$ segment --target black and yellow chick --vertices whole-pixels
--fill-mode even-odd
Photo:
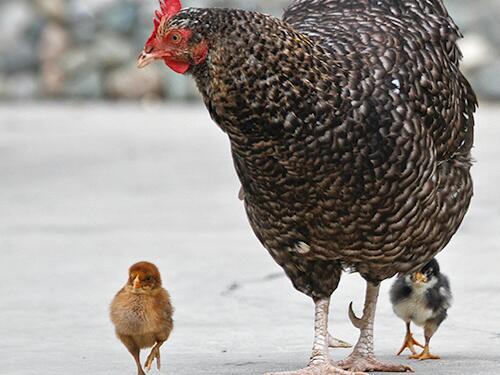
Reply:
[[[116,334],[132,355],[136,363],[139,375],[145,375],[140,362],[140,349],[153,347],[145,363],[145,368],[149,371],[155,358],[157,363],[157,368],[160,369],[160,346],[168,339],[173,328],[173,309],[168,292],[163,288],[160,274],[157,267],[153,264],[148,262],[140,262],[131,266],[129,270],[129,277],[126,284],[116,295],[111,304],[110,311],[111,320],[115,326]]]
[[[428,263],[418,272],[398,278],[393,285],[390,292],[390,296],[394,311],[396,315],[406,322],[407,329],[405,339],[403,344],[397,355],[399,355],[407,348],[413,353],[409,358],[422,360],[433,359],[439,359],[441,358],[430,353],[429,346],[430,339],[447,316],[447,311],[451,305],[452,297],[449,281],[447,277],[440,272],[440,268],[437,260],[433,259]],[[410,327],[411,321],[419,326],[424,328],[425,342],[425,347],[418,343],[413,337]],[[414,346],[418,346],[424,349],[421,354],[416,353]]]

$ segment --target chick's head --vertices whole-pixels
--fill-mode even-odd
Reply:
[[[142,261],[135,264],[130,267],[129,272],[128,285],[131,290],[136,293],[142,293],[150,291],[162,286],[161,277],[158,268],[154,264],[147,262]]]
[[[434,284],[440,272],[439,264],[436,259],[433,259],[428,263],[419,271],[413,273],[411,278],[413,283],[416,285]]]

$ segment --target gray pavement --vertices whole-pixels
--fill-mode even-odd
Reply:
[[[128,266],[139,260],[151,260],[159,266],[176,308],[174,335],[163,348],[164,374],[187,375],[203,374],[232,375],[296,369],[307,363],[312,338],[313,308],[309,300],[294,289],[252,234],[237,196],[239,186],[233,168],[225,135],[214,126],[202,106],[102,105],[2,105],[0,113],[0,374],[26,375],[136,374],[132,359],[115,336],[108,315],[109,301],[126,280]],[[451,279],[455,300],[450,316],[433,339],[433,350],[445,359],[438,362],[411,363],[419,374],[500,374],[500,200],[499,195],[500,175],[500,108],[485,104],[478,113],[474,174],[476,195],[463,226],[440,257],[442,267]],[[364,284],[358,275],[345,275],[332,300],[331,329],[336,336],[354,343],[358,333],[347,321],[347,305],[353,299],[356,309],[361,312]],[[392,314],[387,293],[390,282],[384,283],[376,324],[376,351],[384,359],[410,362],[394,356],[402,341],[405,325]],[[341,359],[349,350],[332,350],[332,358]]]

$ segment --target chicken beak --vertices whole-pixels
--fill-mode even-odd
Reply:
[[[145,67],[155,60],[155,55],[151,53],[147,53],[144,51],[142,51],[139,56],[137,62],[137,67],[139,68],[143,68]]]
[[[141,288],[140,279],[139,281],[139,276],[137,275],[133,282],[133,288],[136,289],[137,289]]]
[[[418,272],[415,275],[415,281],[418,283],[425,283],[427,282],[427,278],[424,273]]]

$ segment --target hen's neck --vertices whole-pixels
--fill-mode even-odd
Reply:
[[[272,121],[284,121],[276,112],[286,113],[285,105],[296,110],[309,100],[311,104],[325,96],[327,100],[339,90],[340,85],[335,86],[341,80],[340,67],[336,65],[335,59],[319,45],[306,36],[294,30],[286,23],[273,17],[257,13],[237,10],[211,9],[204,13],[204,31],[209,47],[209,52],[206,62],[194,68],[191,73],[194,77],[214,120],[226,131],[234,130],[237,134],[244,132],[245,120],[250,128],[246,129],[258,138],[268,136],[257,129],[251,129],[252,113],[264,119]],[[281,108],[277,108],[278,102]]]

